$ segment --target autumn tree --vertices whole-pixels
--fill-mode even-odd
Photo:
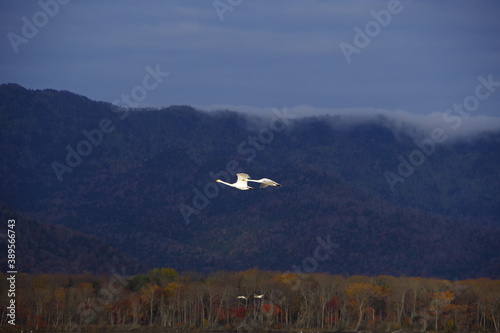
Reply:
[[[157,285],[152,283],[148,283],[146,286],[141,289],[141,294],[145,303],[147,304],[149,311],[149,316],[148,314],[149,321],[149,325],[153,327],[154,316],[154,312],[156,309],[158,302],[161,287]]]
[[[64,322],[64,314],[67,304],[67,289],[63,287],[57,287],[54,291],[53,299],[55,315],[55,319],[54,326],[56,327],[58,326],[60,322]]]
[[[438,323],[439,315],[446,306],[453,300],[454,296],[454,294],[450,291],[447,291],[443,292],[438,292],[433,294],[430,310],[434,312],[435,322],[435,330],[437,333],[438,329]]]
[[[352,283],[347,287],[346,292],[349,298],[350,305],[358,311],[358,319],[353,329],[354,331],[358,330],[362,322],[364,312],[370,301],[370,298],[377,296],[381,293],[381,288],[368,283]]]

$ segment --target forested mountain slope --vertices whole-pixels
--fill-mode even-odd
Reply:
[[[500,133],[492,133],[466,140],[452,141],[437,145],[425,161],[391,188],[384,173],[391,172],[398,175],[399,155],[407,159],[417,147],[413,135],[393,126],[389,118],[381,116],[347,124],[343,117],[295,118],[280,110],[264,119],[226,111],[208,113],[185,106],[174,106],[160,110],[126,110],[67,92],[50,90],[35,91],[11,84],[0,86],[1,148],[3,156],[0,201],[29,217],[94,235],[126,255],[141,260],[146,267],[166,266],[181,270],[213,271],[219,269],[238,270],[256,266],[262,269],[296,270],[345,274],[400,274],[460,278],[486,276],[498,277],[500,271],[499,218]],[[268,177],[280,182],[284,187],[241,191],[214,183],[216,177],[232,182],[236,171],[245,171],[255,178]],[[316,251],[323,244],[324,252]]]
[[[9,249],[15,250],[11,267],[7,266],[7,254],[0,259],[0,266],[7,271],[29,272],[36,274],[48,273],[95,274],[109,273],[114,270],[119,271],[123,267],[127,267],[130,272],[145,269],[137,260],[123,255],[117,250],[112,248],[97,237],[86,235],[81,232],[71,230],[61,226],[50,225],[36,221],[14,212],[4,205],[0,205],[0,218],[6,223],[0,227],[0,247],[6,250],[9,244]],[[12,220],[11,237],[6,237],[8,227],[7,222]]]

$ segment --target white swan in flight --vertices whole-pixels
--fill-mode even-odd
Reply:
[[[253,187],[248,186],[247,183],[248,178],[250,178],[248,174],[244,173],[238,173],[237,176],[237,181],[234,183],[228,183],[218,179],[215,181],[235,188],[236,188],[240,190],[246,190],[253,189]]]
[[[262,178],[258,180],[247,179],[247,181],[256,182],[261,184],[261,186],[259,187],[264,188],[270,186],[282,187],[280,186],[282,185],[270,179],[266,178]]]

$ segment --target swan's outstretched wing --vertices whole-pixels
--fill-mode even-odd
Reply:
[[[260,180],[262,181],[261,186],[263,188],[269,186],[275,186],[280,187],[282,186],[278,183],[272,180],[267,178],[264,178]]]
[[[247,179],[247,181],[257,182],[261,184],[260,188],[265,188],[269,186],[275,186],[280,187],[282,186],[278,183],[270,179],[266,178],[264,178],[257,180]]]
[[[238,181],[242,180],[246,180],[245,181],[251,177],[248,174],[244,173],[237,173],[236,176],[237,174]]]
[[[237,180],[234,184],[235,186],[240,187],[244,187],[248,186],[247,183],[247,179],[251,177],[248,174],[244,173],[238,173],[237,176]]]

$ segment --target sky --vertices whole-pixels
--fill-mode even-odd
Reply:
[[[202,109],[266,110],[286,108],[312,114],[324,112],[390,112],[414,115],[431,115],[448,111],[457,114],[452,105],[469,103],[467,117],[500,117],[500,0],[383,0],[205,0],[146,0],[140,1],[60,0],[21,1],[7,0],[0,3],[0,83],[17,83],[27,88],[67,90],[96,100],[131,106],[147,106],[192,105]]]

